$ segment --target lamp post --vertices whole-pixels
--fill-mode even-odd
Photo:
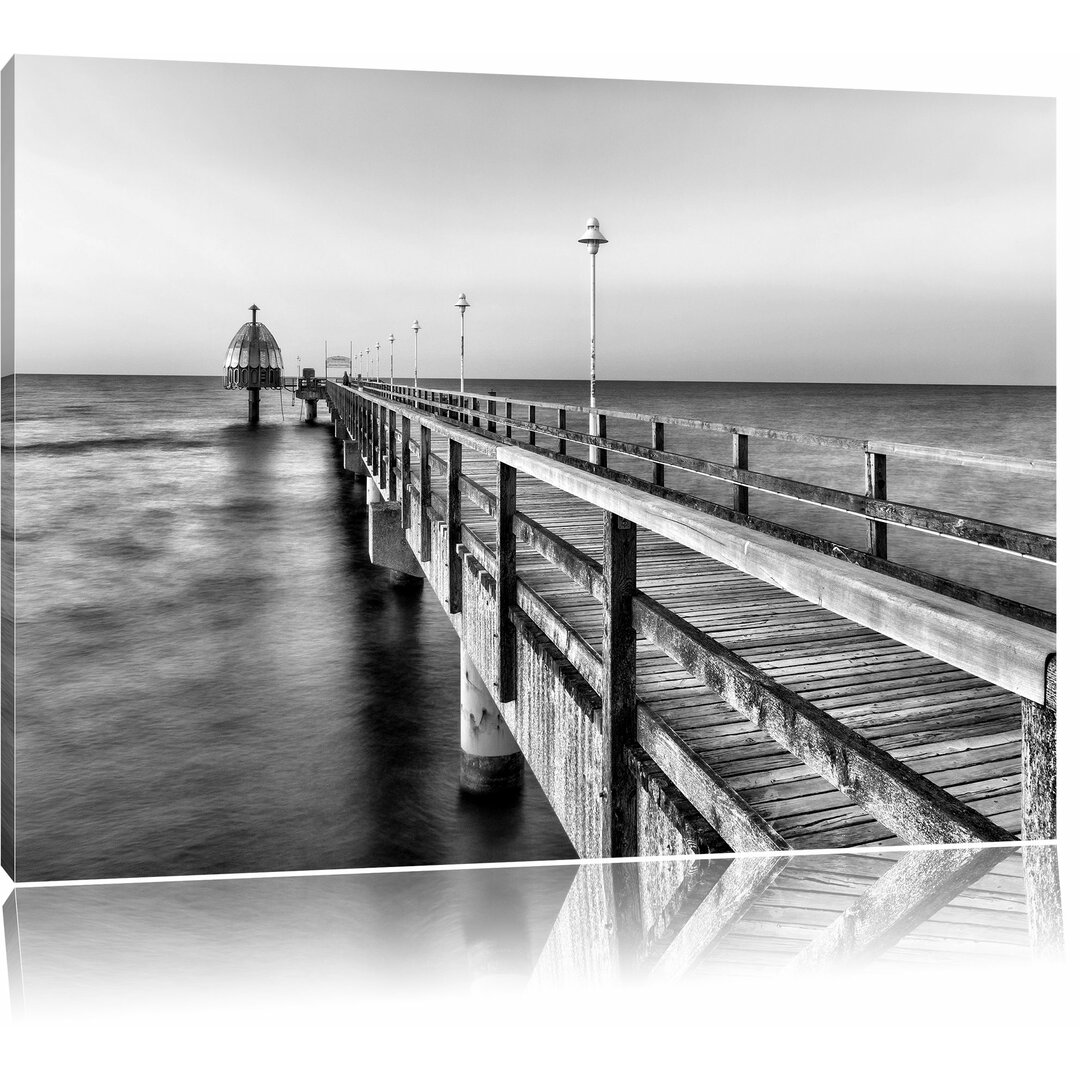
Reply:
[[[462,292],[454,305],[460,309],[461,325],[460,373],[460,385],[459,389],[462,397],[464,396],[464,361],[465,337],[464,330],[465,308],[471,306],[467,300],[465,294]]]
[[[393,394],[394,384],[393,351],[393,347],[395,339],[394,335],[391,331],[388,336],[388,339],[390,347],[390,386],[391,394]]]
[[[600,244],[609,242],[600,231],[598,219],[591,217],[587,220],[585,233],[579,238],[578,242],[586,245],[590,256],[591,268],[590,342],[590,418],[589,429],[591,435],[599,435],[599,417],[595,411],[596,405],[595,387],[596,377],[596,255]],[[589,461],[596,464],[599,459],[599,448],[590,444],[589,453]]]
[[[369,346],[365,349],[367,360],[368,377],[369,381],[372,379],[372,364],[370,355],[371,351]]]
[[[379,356],[380,353],[381,343],[377,342],[375,347],[376,351],[375,378],[375,382],[380,382],[381,378]]]
[[[411,328],[414,333],[414,398],[418,393],[418,334],[421,327],[418,320],[414,320]]]

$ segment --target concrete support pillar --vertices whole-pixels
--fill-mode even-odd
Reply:
[[[359,442],[349,440],[343,444],[343,467],[348,471],[353,472],[356,479],[363,479],[369,475],[366,466],[363,461],[360,451]]]
[[[260,392],[259,387],[248,387],[248,423],[254,425],[259,423],[259,414]]]
[[[460,782],[463,790],[476,795],[509,795],[520,791],[523,779],[523,755],[463,644],[460,651],[461,683],[461,751]]]
[[[302,399],[301,406],[300,421],[308,423],[315,423],[317,416],[317,400],[312,400]]]
[[[366,481],[366,501],[368,505],[376,505],[381,504],[384,500],[375,477],[368,475]]]

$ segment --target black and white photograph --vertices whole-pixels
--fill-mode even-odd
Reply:
[[[710,988],[786,986],[851,972],[900,988],[983,968],[1023,980],[1062,964],[1065,937],[1058,857],[1058,508],[1062,103],[1051,89],[730,77],[589,74],[391,62],[281,62],[96,51],[16,52],[3,57],[2,853],[8,994],[13,1017],[62,1024],[144,1008],[161,1015],[302,996],[312,1011],[429,995],[487,1001],[630,988],[662,1013]]]

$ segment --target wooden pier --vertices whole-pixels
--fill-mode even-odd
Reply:
[[[1032,606],[889,560],[889,534],[897,528],[925,531],[1012,557],[1054,563],[1054,537],[888,499],[887,462],[898,457],[1052,478],[1054,463],[607,411],[596,416],[593,436],[567,425],[572,406],[368,383],[348,388],[330,380],[324,388],[348,469],[369,478],[369,503],[379,502],[379,532],[392,525],[402,553],[384,564],[426,576],[502,716],[581,857],[1046,839],[1055,836],[1056,650],[1053,616]],[[857,493],[749,469],[749,439],[799,444],[859,455],[867,486]],[[815,504],[865,521],[862,547],[790,528],[753,512],[757,492]],[[665,451],[665,434],[686,427],[720,438],[731,454],[727,462]],[[690,494],[671,483],[675,469],[728,492],[725,500]],[[607,437],[612,418],[648,426],[649,443]],[[596,464],[572,455],[574,448],[595,448]]]

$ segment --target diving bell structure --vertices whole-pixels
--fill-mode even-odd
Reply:
[[[223,384],[225,388],[248,389],[248,422],[254,424],[259,422],[259,393],[261,388],[280,388],[282,384],[282,359],[280,349],[273,335],[263,323],[256,321],[257,305],[252,304],[250,309],[252,314],[250,322],[245,323],[235,334],[228,348],[224,366]]]

